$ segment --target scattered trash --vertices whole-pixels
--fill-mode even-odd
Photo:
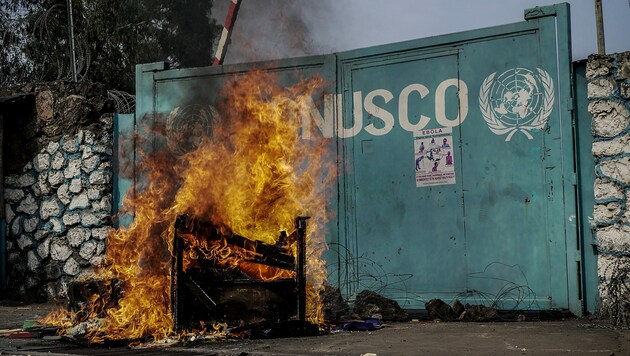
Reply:
[[[26,329],[37,326],[41,326],[41,325],[38,321],[34,320],[25,320],[23,323],[22,328],[25,329]]]
[[[455,315],[460,316],[464,313],[466,308],[465,307],[457,298],[453,304],[453,309],[455,313]]]
[[[77,324],[66,330],[64,335],[70,338],[77,337],[81,337],[86,334],[91,330],[93,330],[102,325],[104,319],[90,319],[92,320],[85,321]]]
[[[489,321],[497,316],[497,310],[494,308],[488,307],[481,305],[472,305],[468,304],[464,305],[458,300],[455,301],[452,307],[440,299],[432,299],[424,305],[430,318],[434,320],[445,321],[454,321],[456,320],[480,322],[485,321]]]
[[[41,333],[32,332],[26,331],[18,331],[13,333],[6,335],[6,338],[11,339],[18,339],[35,338],[39,338],[42,336]]]
[[[330,285],[326,283],[324,286],[324,288],[320,294],[322,299],[324,316],[325,320],[330,321],[335,321],[346,320],[352,317],[349,314],[350,309],[348,304],[343,298],[341,293],[339,289]]]
[[[448,321],[452,321],[456,320],[458,316],[450,305],[446,303],[440,299],[431,299],[429,302],[425,303],[425,307],[428,313],[430,319],[437,320]]]
[[[1,330],[0,331],[0,337],[4,337],[10,334],[24,330],[22,329],[3,329]]]
[[[31,307],[18,307],[15,309],[20,310],[31,310]]]
[[[346,331],[371,331],[380,329],[383,325],[380,319],[373,318],[368,318],[363,321],[353,321],[346,323],[342,324],[342,329]]]
[[[26,331],[35,333],[39,333],[42,335],[56,335],[59,330],[59,327],[55,326],[45,325],[40,325],[37,325],[26,328],[23,330]]]
[[[58,330],[58,327],[49,326],[43,325],[36,321],[31,320],[27,320],[23,322],[23,328],[7,329],[0,329],[0,337],[3,337],[11,339],[37,338],[41,338],[47,335],[55,335]]]
[[[460,320],[468,321],[472,321],[479,322],[493,320],[491,319],[497,315],[497,310],[493,308],[482,306],[484,305],[469,305],[467,304],[464,312],[459,317]]]
[[[395,300],[386,298],[372,291],[364,290],[357,295],[354,306],[353,312],[361,319],[376,318],[385,321],[404,321],[408,320],[408,315]]]

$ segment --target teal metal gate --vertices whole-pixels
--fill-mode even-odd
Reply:
[[[276,72],[288,84],[317,73],[330,84],[321,94],[319,117],[304,123],[319,126],[322,136],[333,137],[338,161],[338,193],[330,204],[337,217],[329,226],[329,280],[350,297],[364,289],[371,289],[398,300],[404,308],[422,308],[430,298],[489,304],[501,309],[568,309],[580,315],[579,275],[580,247],[577,230],[575,153],[573,148],[570,40],[568,4],[526,10],[523,22],[503,26],[328,55],[262,63],[177,70],[168,70],[159,64],[140,65],[137,70],[137,119],[160,124],[175,107],[190,108],[213,104],[226,79],[256,68]],[[149,146],[165,144],[156,139],[149,142]]]

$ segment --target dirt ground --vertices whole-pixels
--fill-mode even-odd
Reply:
[[[393,323],[375,331],[334,332],[328,335],[312,337],[251,340],[208,341],[167,347],[132,349],[125,347],[89,348],[57,340],[0,338],[0,355],[172,355],[425,355],[622,355],[630,355],[630,330],[611,326],[603,322],[576,318],[559,321],[544,321],[473,323],[455,322],[451,323],[433,322],[417,322]],[[53,307],[49,304],[15,305],[0,305],[0,329],[12,329],[21,327],[24,320],[31,320],[43,316]]]

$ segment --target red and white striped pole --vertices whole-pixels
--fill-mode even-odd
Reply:
[[[236,20],[241,1],[242,0],[231,0],[229,9],[226,18],[220,40],[213,61],[212,65],[217,66],[223,64],[224,58],[231,34],[232,29]]]

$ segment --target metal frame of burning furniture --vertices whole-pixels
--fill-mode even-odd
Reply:
[[[229,320],[244,323],[254,323],[262,321],[279,323],[297,319],[300,324],[306,325],[306,279],[305,274],[306,252],[306,221],[309,217],[296,217],[295,222],[295,231],[289,235],[282,231],[278,241],[275,245],[245,238],[202,220],[185,215],[180,215],[174,224],[175,228],[171,266],[171,311],[175,331],[202,326],[208,322],[216,322]],[[294,273],[295,278],[283,278],[270,280],[256,279],[249,276],[234,266],[225,266],[215,259],[206,257],[197,247],[187,246],[184,237],[187,233],[198,239],[229,246],[231,251],[244,251],[248,257],[241,262],[266,266]],[[188,248],[196,257],[186,269],[184,265],[184,253]],[[290,247],[294,242],[296,246],[295,256]]]

